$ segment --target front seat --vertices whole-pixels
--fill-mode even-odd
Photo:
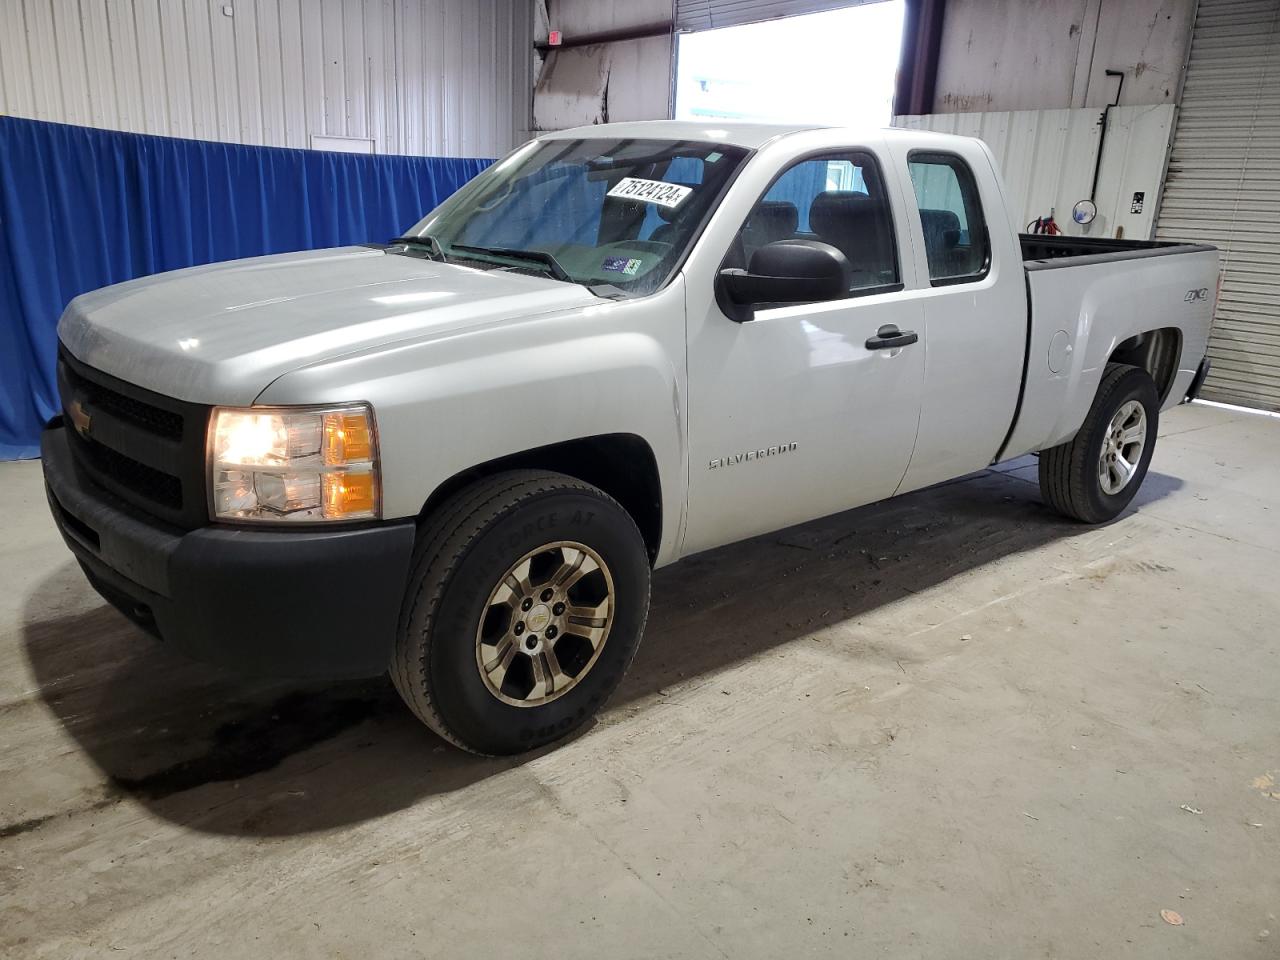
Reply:
[[[659,205],[652,205],[652,209],[663,222],[655,228],[648,238],[649,240],[671,244],[675,243],[677,239],[676,233],[677,227],[673,221],[679,212],[683,211],[683,204],[676,207],[666,207]],[[678,184],[695,190],[699,184]]]
[[[677,208],[654,205],[654,210],[659,218],[663,221],[659,226],[655,228],[648,239],[653,241],[671,244],[675,241],[675,225],[671,222],[675,215]]]
[[[752,254],[761,247],[772,242],[794,238],[798,228],[799,220],[798,207],[789,201],[773,201],[761,200],[751,211],[739,234],[735,236],[725,266],[730,267],[746,268]]]
[[[883,208],[864,193],[851,191],[826,191],[817,195],[811,203],[809,214],[810,229],[822,240],[842,251],[853,266],[853,289],[892,283],[897,279],[889,228]]]
[[[798,209],[794,203],[783,201],[766,201],[759,202],[750,214],[743,228],[743,240],[748,258],[750,254],[760,247],[775,241],[793,238],[799,223]]]

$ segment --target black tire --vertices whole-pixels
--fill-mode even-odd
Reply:
[[[459,748],[483,755],[511,754],[529,750],[567,735],[594,715],[618,686],[636,651],[647,617],[651,573],[644,541],[631,516],[600,489],[565,475],[524,470],[507,472],[477,481],[448,500],[420,526],[394,653],[389,672],[403,700],[426,725]],[[558,540],[582,543],[603,558],[614,580],[613,621],[596,659],[559,698],[539,705],[514,706],[498,698],[486,684],[477,663],[477,630],[494,589],[510,566],[530,551]]]
[[[1130,365],[1108,364],[1092,406],[1080,429],[1072,440],[1042,452],[1039,459],[1039,483],[1045,503],[1064,516],[1092,524],[1104,523],[1115,518],[1129,505],[1144,479],[1153,453],[1158,429],[1159,401],[1154,381],[1144,369]],[[1112,418],[1131,400],[1142,406],[1146,419],[1145,440],[1136,469],[1122,489],[1112,494],[1104,490],[1099,474],[1099,462]]]

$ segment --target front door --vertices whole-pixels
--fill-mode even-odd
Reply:
[[[852,149],[804,159],[787,168],[756,203],[729,250],[725,265],[749,267],[751,254],[765,243],[803,237],[828,243],[842,251],[853,266],[849,295],[839,300],[756,309],[752,320],[735,323],[711,301],[704,316],[690,317],[689,367],[690,493],[684,552],[690,553],[891,496],[908,468],[916,436],[924,378],[924,342],[893,348],[878,348],[876,339],[888,327],[909,333],[921,328],[922,314],[918,299],[904,295],[894,222],[894,208],[883,174],[871,154]]]

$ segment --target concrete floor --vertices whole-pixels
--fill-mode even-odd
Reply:
[[[249,684],[176,659],[101,604],[53,533],[34,463],[0,464],[0,583],[0,955],[18,957],[759,957],[1280,957],[1280,421],[1196,405],[1166,416],[1152,472],[1129,515],[1106,529],[1061,522],[1039,505],[1033,460],[695,558],[657,575],[648,637],[623,689],[596,725],[559,749],[512,761],[481,761],[450,749],[415,722],[383,681],[329,687]],[[1185,925],[1164,923],[1160,910],[1177,910]]]

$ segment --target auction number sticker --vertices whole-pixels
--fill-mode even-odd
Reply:
[[[638,200],[669,208],[677,207],[693,192],[691,187],[682,185],[637,178],[626,177],[622,179],[606,194],[610,197]]]

